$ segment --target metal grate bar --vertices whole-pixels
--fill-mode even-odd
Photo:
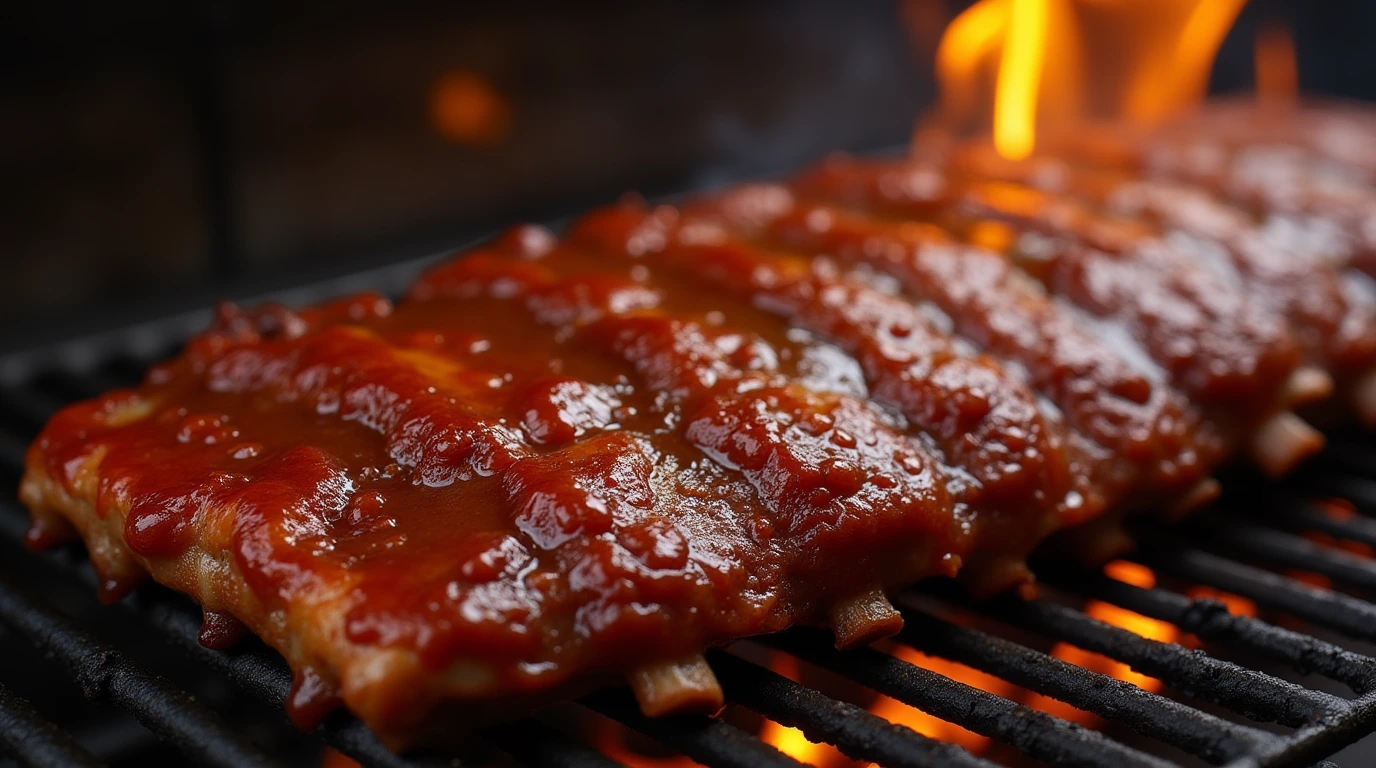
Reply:
[[[1368,694],[1355,701],[1347,711],[1333,718],[1301,728],[1289,738],[1255,755],[1239,759],[1229,764],[1228,768],[1300,768],[1320,762],[1315,768],[1338,768],[1335,764],[1322,760],[1370,733],[1370,724],[1376,717],[1376,694]]]
[[[1367,734],[1376,718],[1376,661],[1298,632],[1231,614],[1219,603],[1082,575],[1060,581],[1073,595],[1101,599],[1174,624],[1208,641],[1242,646],[1306,672],[1315,671],[1351,686],[1360,698],[1351,702],[1170,644],[1157,643],[1057,604],[1003,599],[980,605],[985,616],[1037,631],[1127,663],[1185,693],[1219,703],[1245,716],[1299,727],[1289,738],[1233,723],[1004,639],[924,612],[905,611],[909,623],[900,639],[917,648],[978,668],[1121,723],[1150,737],[1235,768],[1280,768],[1310,764]],[[820,634],[804,631],[759,639],[912,705],[1057,765],[1165,768],[1172,764],[1096,733],[870,649],[840,654]],[[811,739],[837,745],[846,755],[894,766],[952,765],[985,768],[993,764],[950,744],[935,741],[723,651],[711,654],[732,701],[802,731]],[[1179,536],[1151,534],[1158,545],[1142,560],[1163,573],[1214,586],[1355,637],[1376,640],[1376,605],[1299,582],[1204,551],[1182,548]],[[1270,563],[1321,573],[1343,584],[1376,590],[1376,564],[1283,531],[1314,530],[1376,546],[1376,519],[1334,517],[1294,497],[1282,512],[1274,499],[1260,505],[1280,530],[1221,518],[1202,525],[1223,546]],[[236,735],[219,734],[251,759],[211,746],[186,728],[187,710],[224,731],[219,719],[156,676],[140,671],[94,638],[85,637],[97,651],[92,673],[72,664],[84,687],[127,708],[161,736],[207,762],[251,766],[269,760]],[[701,762],[721,766],[796,766],[801,764],[725,721],[708,718],[644,719],[624,690],[590,695],[583,704]],[[183,599],[156,590],[135,596],[136,610],[204,662],[262,701],[281,707],[291,675],[278,655],[253,640],[225,654],[199,646],[200,611]],[[106,388],[106,383],[60,373],[0,394],[0,465],[22,467],[24,433],[41,425],[66,397],[90,395]],[[617,763],[542,723],[526,721],[483,730],[482,737],[518,760],[563,768],[606,768]],[[399,756],[386,749],[360,721],[339,712],[317,731],[323,740],[367,765],[403,768],[454,766],[449,757]],[[1344,447],[1341,460],[1306,471],[1299,481],[1327,495],[1350,495],[1364,511],[1376,513],[1376,483],[1369,479],[1373,462]],[[10,717],[32,717],[55,735],[82,749],[22,701],[0,687],[0,738]],[[127,668],[167,688],[147,701],[132,701],[135,682],[118,682]],[[0,581],[0,619],[11,624],[16,597],[23,588]],[[65,555],[50,559],[89,582],[91,573]],[[17,515],[2,515],[5,533],[23,534]],[[189,702],[169,708],[159,697],[165,692]],[[41,752],[23,747],[25,760],[41,760]]]
[[[1149,692],[1130,683],[1083,668],[1012,642],[926,614],[905,611],[905,626],[898,639],[925,652],[968,665],[1130,727],[1144,735],[1178,747],[1217,764],[1254,751],[1276,740],[1270,733],[1235,724]]]
[[[290,670],[276,653],[250,640],[242,648],[220,651],[205,648],[198,641],[199,624],[193,606],[174,596],[161,598],[140,600],[140,612],[203,663],[227,676],[238,686],[254,697],[280,710],[284,703],[291,680]],[[497,747],[528,764],[564,768],[603,768],[619,765],[602,754],[568,739],[553,729],[530,719],[519,723],[483,731]],[[329,718],[317,729],[317,733],[326,743],[365,765],[383,768],[453,768],[454,762],[448,757],[400,756],[385,747],[363,723],[352,717],[340,713]]]
[[[279,655],[255,641],[249,640],[229,651],[215,651],[199,643],[200,610],[183,597],[156,591],[151,595],[146,589],[125,599],[137,608],[139,617],[147,620],[189,652],[200,663],[223,674],[249,695],[282,712],[291,681],[291,672]],[[365,725],[356,719],[342,715],[329,717],[317,730],[317,735],[326,743],[365,765],[381,768],[454,768],[455,762],[449,757],[400,756],[385,747]],[[516,741],[503,740],[498,746],[510,753],[521,752],[526,763],[554,768],[577,768],[618,765],[597,752],[567,739],[551,729],[529,719],[511,727],[520,730],[521,738]],[[92,571],[83,563],[53,563],[90,589],[94,589],[95,577]],[[0,510],[0,531],[13,537],[21,528],[11,510]],[[54,560],[61,555],[55,554],[46,559]]]
[[[772,746],[719,719],[696,716],[671,717],[652,719],[644,717],[629,694],[623,690],[607,690],[585,697],[581,702],[591,709],[655,740],[701,763],[718,768],[799,768],[803,764],[784,754]]]
[[[1302,726],[1284,739],[1218,718],[998,637],[925,612],[911,616],[902,640],[1132,726],[1142,733],[1219,761],[1237,757],[1231,768],[1283,768],[1313,763],[1370,731],[1376,719],[1376,661],[1304,634],[1228,613],[1222,604],[1082,575],[1060,581],[1074,597],[1092,596],[1167,621],[1210,642],[1241,646],[1305,671],[1316,671],[1351,686],[1360,697],[1352,703],[1194,652],[1149,641],[1057,605],[1039,603],[1020,609],[1082,647],[1117,658],[1173,686],[1250,715]],[[758,641],[785,650],[1055,765],[1165,768],[1169,763],[1080,727],[870,649],[840,654],[821,633],[804,630]],[[0,478],[21,467],[27,439],[67,398],[89,396],[144,376],[143,354],[162,356],[191,331],[205,326],[205,310],[103,334],[35,354],[1,372],[15,388],[0,390]],[[733,700],[852,753],[899,765],[930,764],[927,740],[735,656],[718,651],[712,657]],[[1269,608],[1361,638],[1376,640],[1376,606],[1181,545],[1186,537],[1172,533],[1152,555],[1156,570],[1248,597]],[[124,606],[262,702],[280,707],[290,676],[280,657],[253,639],[226,653],[199,646],[200,613],[190,602],[160,589],[147,589]],[[798,766],[797,762],[725,721],[703,718],[644,719],[625,690],[588,696],[584,704],[702,762],[722,766]],[[1343,584],[1376,587],[1376,566],[1258,526],[1255,522],[1236,537],[1222,520],[1217,539],[1259,559],[1325,574]],[[1347,496],[1366,513],[1376,516],[1376,456],[1365,437],[1340,436],[1281,493],[1310,489],[1320,496]],[[149,702],[127,701],[139,687],[116,678],[138,672],[97,640],[86,638],[95,672],[76,671],[100,684],[94,692],[134,710],[143,705],[151,728],[178,745],[187,739],[187,718],[215,717],[176,691],[187,703],[166,709],[167,692],[155,689]],[[518,759],[567,768],[611,765],[609,760],[545,725],[525,722],[485,730],[482,736]],[[367,765],[401,768],[451,766],[449,757],[399,756],[385,749],[360,721],[338,712],[316,734]],[[1315,530],[1376,546],[1376,519],[1361,516],[1342,521],[1292,497],[1295,515],[1271,498],[1256,506],[1279,531]],[[421,261],[283,292],[275,297],[297,305],[346,291],[378,287],[399,292]],[[67,575],[91,581],[90,567],[67,551],[38,559]],[[1027,626],[1011,609],[1022,604],[1007,599],[978,606],[986,619]],[[15,601],[0,582],[0,619],[45,608]],[[931,751],[973,767],[989,763],[953,746],[937,744]],[[0,532],[22,538],[25,519],[0,508]],[[29,706],[0,688],[0,723]],[[231,764],[252,764],[219,748],[214,755]],[[231,733],[228,745],[253,749]]]
[[[1059,719],[903,661],[870,648],[839,652],[818,632],[796,631],[760,640],[944,720],[1013,746],[1033,758],[1057,765],[1087,768],[1167,768],[1171,763],[1113,741],[1102,734]]]
[[[1313,530],[1327,534],[1339,539],[1349,540],[1376,547],[1376,519],[1365,517],[1338,518],[1316,507],[1314,503],[1300,498],[1289,498],[1280,503],[1273,503],[1268,513],[1268,521],[1293,530]]]
[[[485,729],[484,735],[506,753],[527,765],[554,768],[621,768],[621,764],[587,746],[573,741],[556,730],[537,721],[527,719],[519,723]]]
[[[776,673],[728,653],[716,652],[709,657],[713,667],[725,681],[728,698],[785,726],[797,728],[811,741],[830,743],[852,758],[871,761],[896,768],[995,768],[994,764],[977,757],[960,747],[931,739],[905,727],[893,724],[853,704],[835,700]]]
[[[1146,589],[1101,576],[1088,577],[1081,575],[1074,577],[1073,588],[1076,593],[1111,603],[1146,616],[1168,622],[1206,641],[1245,648],[1286,664],[1303,673],[1315,672],[1348,685],[1357,695],[1376,689],[1376,660],[1302,633],[1282,628],[1251,617],[1232,614],[1224,604],[1214,600],[1196,600],[1163,589]],[[1064,585],[1067,578],[1051,577],[1049,583]]]
[[[254,648],[249,640],[239,648],[220,653],[199,644],[199,609],[178,596],[150,597],[146,589],[125,598],[126,603],[137,608],[139,615],[191,653],[196,660],[229,677],[231,681],[255,698],[277,708],[281,713],[291,681],[291,673],[279,656],[260,645]],[[430,761],[402,758],[382,745],[367,727],[353,718],[330,718],[316,731],[326,743],[366,765],[387,768],[454,768],[449,759]],[[88,590],[94,590],[97,578],[87,562],[68,562],[64,551],[55,551],[42,556],[64,574],[80,582]],[[0,531],[13,538],[23,530],[22,517],[10,509],[0,510]]]
[[[140,613],[202,663],[223,674],[244,691],[281,712],[291,681],[290,670],[278,654],[256,642],[246,640],[240,647],[224,651],[208,649],[199,643],[200,624],[194,606],[177,596],[168,595],[150,599],[138,594]],[[484,732],[494,744],[526,763],[554,768],[591,768],[619,765],[601,754],[568,739],[553,729],[530,719]],[[400,756],[383,745],[362,722],[342,712],[325,720],[316,732],[323,741],[364,765],[379,768],[453,768],[454,762],[447,757]]]
[[[1319,497],[1333,497],[1345,499],[1362,511],[1368,513],[1376,513],[1376,481],[1364,476],[1356,476],[1342,472],[1319,468],[1310,467],[1294,478],[1293,482],[1307,492]]]
[[[0,740],[5,752],[29,768],[97,768],[104,765],[61,729],[36,711],[28,702],[12,693],[8,688],[0,683]]]
[[[222,652],[203,647],[199,641],[200,622],[196,609],[184,600],[170,596],[151,599],[141,592],[128,599],[135,600],[140,613],[202,663],[228,677],[233,683],[256,699],[267,703],[281,713],[291,682],[291,672],[279,656],[255,642],[247,641],[241,647]],[[446,759],[403,758],[385,747],[366,726],[352,717],[329,717],[316,731],[326,743],[365,765],[381,768],[416,768],[420,766],[451,766]]]
[[[1169,552],[1145,551],[1141,559],[1152,568],[1185,580],[1208,585],[1249,598],[1259,604],[1338,631],[1355,638],[1376,640],[1376,605],[1338,593],[1305,585],[1288,578],[1176,543]]]
[[[130,712],[145,726],[206,765],[237,767],[277,765],[266,754],[237,735],[216,715],[203,707],[163,678],[145,671],[114,649],[100,642],[45,605],[35,596],[6,576],[0,579],[0,620],[25,636],[42,650],[55,656],[68,668],[89,698],[110,700]]]
[[[1222,547],[1290,567],[1322,574],[1336,581],[1361,589],[1376,590],[1376,562],[1333,547],[1327,547],[1297,536],[1236,521],[1230,521],[1225,532],[1212,524],[1208,528],[1209,533]]]
[[[1160,679],[1169,686],[1186,694],[1218,703],[1255,720],[1272,721],[1291,726],[1300,726],[1345,708],[1346,701],[1329,694],[1309,690],[1281,679],[1169,643],[1158,642],[1090,617],[1076,610],[1044,601],[1027,601],[1005,599],[997,601],[997,614],[1026,628],[1128,664],[1135,671]]]

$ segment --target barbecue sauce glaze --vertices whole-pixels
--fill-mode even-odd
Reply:
[[[105,518],[123,519],[122,540],[144,565],[211,559],[220,578],[241,579],[253,598],[206,625],[208,643],[228,642],[238,620],[285,645],[267,626],[328,620],[325,643],[282,649],[297,667],[290,707],[303,725],[320,718],[339,694],[383,728],[390,708],[414,721],[434,702],[405,701],[410,691],[374,692],[384,703],[359,705],[355,648],[402,649],[433,674],[447,669],[458,697],[525,696],[699,652],[703,647],[804,622],[826,623],[828,607],[859,594],[959,572],[987,592],[1019,580],[1021,557],[1049,533],[1125,506],[1144,506],[1186,491],[1219,461],[1246,415],[1265,411],[1275,389],[1225,366],[1166,370],[1133,340],[1158,338],[1129,314],[1083,330],[1085,313],[1049,297],[1005,256],[914,236],[920,227],[809,201],[743,224],[738,201],[722,198],[687,214],[630,203],[591,214],[561,240],[530,226],[430,270],[399,303],[365,294],[302,310],[220,308],[216,323],[139,386],[72,406],[57,414],[31,449],[25,497],[35,507],[57,507],[39,489],[40,474]],[[1272,380],[1296,361],[1282,334],[1263,323],[1246,351]],[[1225,393],[1232,410],[1211,421],[1173,380],[1186,379],[1195,394]],[[1212,319],[1196,314],[1192,330],[1207,337]],[[197,594],[190,576],[177,586]]]

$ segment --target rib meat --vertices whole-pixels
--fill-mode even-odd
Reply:
[[[1275,234],[1276,217],[1326,217],[1355,243],[1376,165],[1312,134],[1266,136],[1296,153],[1304,181],[1283,205],[1244,185],[1243,155],[1261,144],[1223,140],[1225,160],[1206,173],[1171,166],[1190,130],[1125,137],[1009,166],[968,145],[904,161],[833,160],[785,184],[749,185],[670,208],[631,201],[583,216],[563,236],[526,226],[432,268],[399,303],[367,294],[304,309],[222,307],[215,324],[137,386],[65,408],[31,446],[21,495],[33,511],[35,546],[81,536],[112,600],[148,574],[205,606],[207,644],[227,644],[240,622],[282,653],[296,671],[290,712],[308,726],[341,701],[396,746],[448,736],[453,716],[473,725],[613,681],[629,682],[646,714],[715,709],[723,698],[702,654],[707,647],[801,623],[830,627],[843,648],[895,633],[902,620],[885,595],[928,577],[956,576],[982,594],[1025,582],[1029,550],[1055,536],[1095,560],[1115,554],[1114,524],[1125,514],[1197,506],[1217,490],[1209,474],[1241,447],[1278,474],[1320,442],[1290,408],[1322,395],[1328,376],[1346,392],[1376,386],[1376,292],[1356,270],[1363,253],[1297,246]],[[1340,156],[1356,168],[1341,175],[1345,206],[1333,213],[1325,170]]]

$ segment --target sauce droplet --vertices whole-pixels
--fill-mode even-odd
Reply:
[[[216,650],[223,650],[231,647],[239,641],[247,631],[245,625],[232,615],[222,611],[204,610],[203,615],[203,621],[198,637],[200,644],[205,647]]]
[[[293,679],[286,704],[287,713],[292,723],[303,730],[308,731],[315,729],[329,713],[338,707],[341,703],[338,691],[334,684],[328,681],[313,667],[306,666],[294,670]]]

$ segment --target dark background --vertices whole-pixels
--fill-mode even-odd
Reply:
[[[934,102],[930,46],[946,17],[969,3],[832,2],[678,3],[289,3],[194,0],[163,4],[10,0],[0,32],[0,165],[5,199],[0,207],[0,348],[24,346],[57,334],[203,304],[218,295],[234,295],[438,251],[521,219],[552,217],[606,201],[631,188],[651,195],[788,170],[834,149],[865,150],[902,144],[920,110]],[[1250,4],[1222,50],[1212,78],[1216,93],[1250,88],[1253,33],[1262,19],[1287,19],[1296,35],[1304,91],[1376,99],[1376,2],[1257,2]],[[476,128],[444,111],[453,87],[478,105]],[[909,23],[915,11],[926,22],[915,38]]]

